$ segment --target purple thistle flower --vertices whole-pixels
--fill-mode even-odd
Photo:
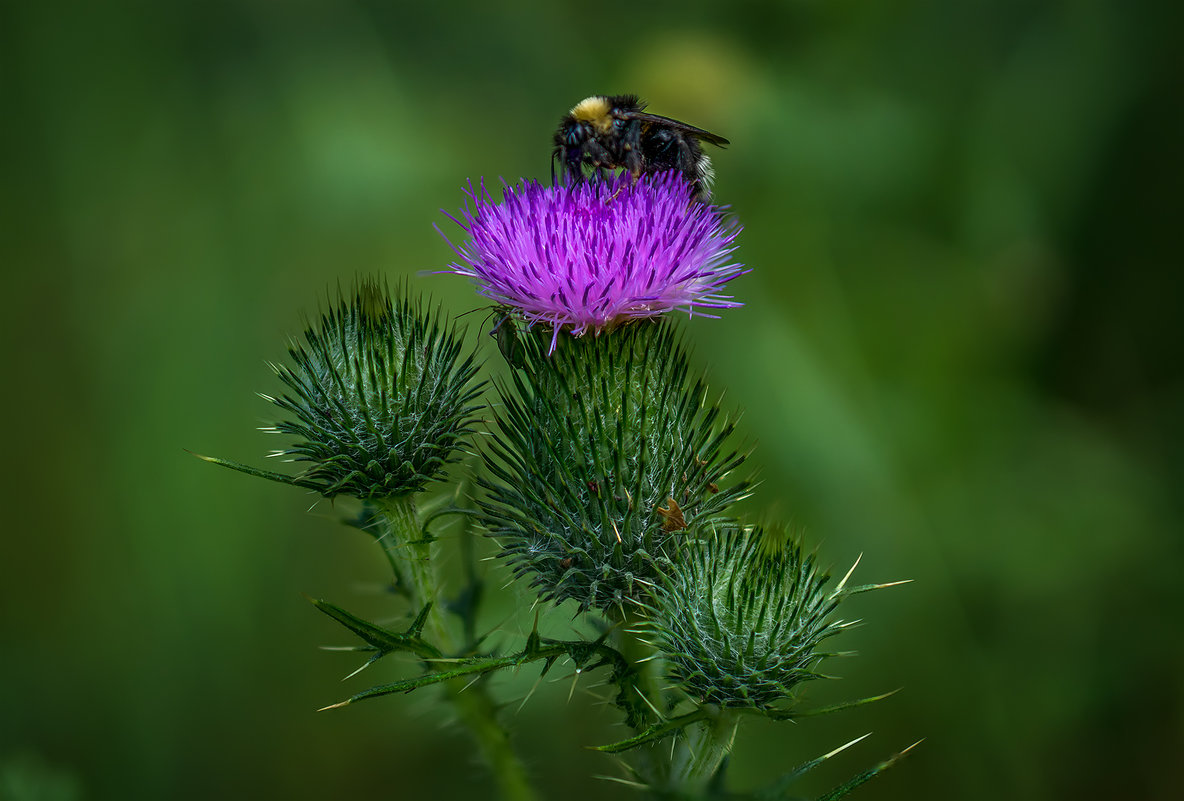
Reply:
[[[449,272],[475,279],[480,293],[496,302],[517,308],[527,321],[552,323],[557,333],[565,325],[577,336],[590,331],[598,332],[632,319],[656,316],[677,307],[703,315],[702,308],[729,308],[743,305],[718,291],[731,279],[747,272],[742,265],[729,261],[740,226],[724,216],[721,208],[691,201],[692,188],[679,174],[670,172],[633,180],[627,173],[605,181],[588,181],[569,186],[545,187],[528,179],[505,189],[503,202],[496,203],[484,186],[466,192],[472,202],[463,209],[463,221],[447,215],[470,235],[464,246],[451,245],[461,259],[449,265]]]

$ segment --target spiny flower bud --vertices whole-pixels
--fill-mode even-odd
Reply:
[[[484,524],[501,545],[517,576],[530,574],[542,598],[557,601],[574,599],[581,608],[613,609],[638,600],[670,564],[669,558],[691,524],[720,519],[727,507],[747,493],[747,482],[721,489],[726,476],[743,462],[743,455],[723,450],[733,426],[708,399],[704,382],[690,378],[686,355],[668,323],[643,321],[598,337],[562,338],[553,354],[547,355],[551,334],[537,329],[516,331],[522,368],[513,372],[511,388],[501,387],[503,404],[497,415],[498,428],[488,461],[491,479],[483,506]],[[511,317],[501,325],[518,326]]]
[[[767,708],[790,697],[799,683],[819,677],[815,667],[827,654],[818,651],[821,643],[851,624],[829,618],[843,597],[871,587],[825,589],[830,576],[816,567],[814,554],[804,554],[800,542],[781,533],[727,526],[688,540],[677,558],[677,569],[664,574],[651,602],[651,640],[666,659],[669,679],[697,701],[725,707]]]
[[[271,365],[290,392],[279,397],[262,396],[292,416],[266,430],[299,438],[295,444],[272,455],[310,464],[304,472],[291,476],[210,459],[244,472],[316,490],[328,498],[341,494],[366,499],[398,496],[422,490],[425,484],[438,477],[446,464],[455,459],[458,446],[469,433],[481,386],[473,381],[477,370],[472,354],[464,357],[458,331],[424,311],[421,302],[403,298],[393,303],[385,285],[375,280],[362,280],[350,296],[339,295],[337,304],[306,329],[303,344],[295,340],[288,351],[294,365]]]

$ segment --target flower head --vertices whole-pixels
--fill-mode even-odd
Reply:
[[[471,434],[482,384],[476,380],[478,367],[472,355],[463,355],[461,332],[424,308],[422,302],[403,297],[392,300],[384,283],[364,278],[348,296],[342,292],[334,305],[304,331],[304,343],[293,341],[289,349],[292,365],[272,365],[288,392],[277,397],[262,395],[288,415],[264,430],[297,438],[295,444],[272,455],[308,465],[301,473],[293,475],[258,469],[211,457],[201,458],[253,475],[314,490],[328,497],[346,495],[367,499],[395,497],[421,491],[427,483],[441,477],[445,465],[457,459],[464,439]]]
[[[728,308],[742,305],[720,291],[729,280],[748,271],[730,260],[741,227],[723,215],[722,208],[692,201],[692,188],[679,174],[671,172],[634,179],[626,173],[608,180],[549,187],[528,180],[505,189],[503,202],[496,203],[484,187],[467,191],[472,203],[462,211],[463,220],[453,218],[469,235],[468,243],[454,247],[460,259],[450,265],[450,272],[475,278],[479,292],[497,302],[518,309],[528,322],[547,322],[577,335],[609,328],[632,319],[656,316],[676,308],[702,313],[703,308]]]
[[[520,340],[521,370],[515,370],[512,386],[499,385],[500,401],[491,411],[497,424],[487,454],[481,519],[487,531],[498,540],[516,576],[529,577],[543,600],[573,600],[583,609],[617,610],[633,608],[673,565],[670,558],[688,528],[726,523],[731,505],[749,494],[750,483],[731,479],[747,455],[732,448],[735,421],[708,397],[707,385],[693,373],[674,327],[662,321],[628,326],[609,337],[564,338],[548,356],[546,331],[523,332]]]
[[[430,481],[439,478],[445,465],[455,459],[479,407],[475,402],[481,390],[473,355],[463,355],[460,332],[423,308],[422,302],[404,297],[392,301],[384,284],[364,279],[350,297],[341,297],[337,305],[323,314],[319,324],[305,330],[306,345],[294,343],[289,351],[295,366],[276,366],[278,376],[292,392],[272,400],[294,417],[275,424],[274,431],[295,436],[301,440],[278,454],[311,464],[298,479],[327,496],[345,494],[363,498],[384,497],[419,491]]]
[[[876,586],[845,588],[845,580],[834,589],[827,589],[829,574],[816,568],[814,556],[803,552],[800,541],[782,532],[725,527],[688,539],[678,559],[678,569],[664,574],[654,594],[652,624],[656,645],[665,654],[670,679],[697,700],[722,706],[767,709],[777,702],[791,699],[796,686],[819,675],[815,667],[827,654],[819,650],[820,643],[851,625],[830,618],[842,598]]]

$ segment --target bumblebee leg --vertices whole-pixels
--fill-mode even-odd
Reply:
[[[574,161],[569,158],[569,149],[560,145],[553,153],[551,169],[552,173],[552,185],[555,185],[555,162],[557,157],[559,162],[560,178],[563,186],[580,183],[584,178],[582,161]]]
[[[610,203],[618,197],[625,187],[625,182],[621,181],[612,195],[608,199],[605,203]],[[639,176],[631,174],[630,182],[630,186],[635,185],[638,177]]]
[[[710,166],[710,162],[696,141],[684,137],[678,140],[676,163],[676,168],[692,186],[692,196],[694,200],[706,203],[710,201],[710,181],[713,174]]]
[[[676,168],[684,177],[697,191],[698,187],[698,177],[696,167],[696,160],[695,155],[692,151],[691,146],[685,137],[680,137],[677,144]]]
[[[606,171],[614,168],[616,163],[611,153],[599,143],[591,142],[584,145],[584,160],[590,167],[591,174],[601,181],[606,179]]]
[[[621,149],[622,153],[621,162],[636,180],[645,169],[643,150],[641,143],[641,125],[639,121],[634,120],[629,125],[624,134]]]

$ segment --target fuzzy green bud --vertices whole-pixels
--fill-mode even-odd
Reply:
[[[498,429],[487,465],[492,476],[483,508],[484,524],[501,545],[517,576],[531,575],[541,598],[558,602],[572,598],[582,608],[618,609],[643,597],[670,563],[670,557],[691,524],[720,519],[728,506],[748,492],[747,482],[723,488],[727,475],[743,462],[743,455],[723,448],[734,427],[708,399],[704,381],[691,377],[687,357],[668,322],[643,321],[596,336],[557,338],[541,327],[513,332],[517,369],[501,391],[503,403],[497,414]],[[500,325],[516,325],[511,318]]]
[[[278,397],[262,396],[290,415],[266,430],[295,437],[295,444],[272,455],[309,465],[294,477],[215,459],[210,460],[247,473],[316,490],[325,496],[347,495],[365,499],[390,498],[420,491],[455,458],[462,440],[470,434],[481,386],[474,380],[477,369],[473,355],[462,356],[461,339],[456,329],[423,308],[422,302],[401,298],[393,302],[385,283],[363,279],[349,295],[340,294],[336,303],[289,348],[290,365],[271,365],[290,392]]]
[[[846,591],[842,586],[827,590],[829,575],[816,567],[814,554],[804,554],[800,542],[782,533],[727,526],[688,541],[679,556],[678,569],[665,574],[652,599],[651,640],[664,655],[670,680],[699,702],[726,707],[770,708],[774,703],[790,698],[797,684],[820,676],[814,670],[825,654],[818,650],[821,643],[850,625],[830,618]]]

